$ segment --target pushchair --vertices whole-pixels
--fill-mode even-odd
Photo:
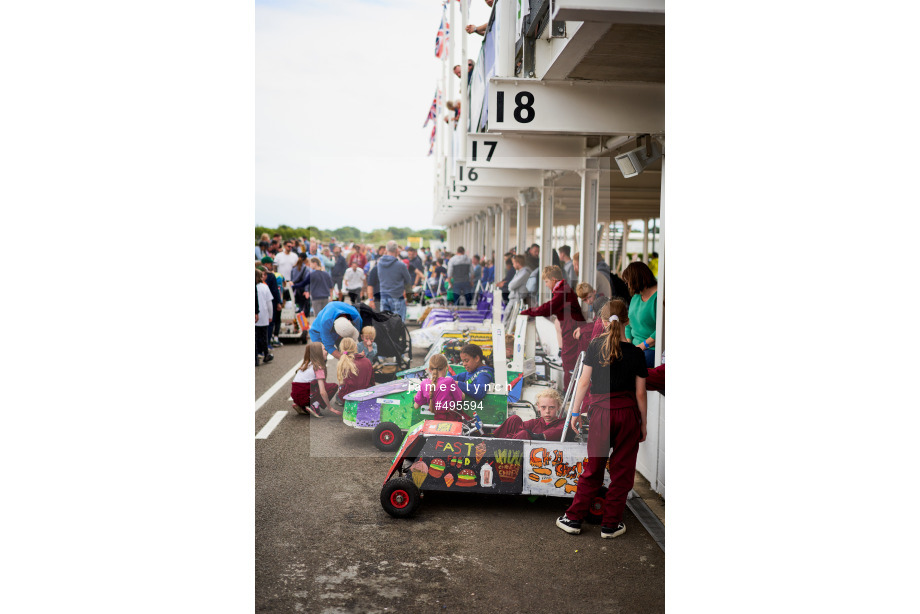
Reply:
[[[372,308],[360,302],[357,307],[364,326],[371,325],[375,328],[378,357],[387,357],[389,361],[379,362],[374,365],[374,379],[377,384],[396,379],[396,372],[409,369],[411,360],[411,341],[408,330],[398,314],[391,311],[375,312]]]
[[[436,282],[434,277],[429,277],[425,282],[424,291],[420,299],[420,304],[425,305],[431,304],[436,305],[442,305],[446,304],[446,286],[442,275],[437,277]]]

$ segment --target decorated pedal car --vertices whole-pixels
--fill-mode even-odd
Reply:
[[[574,389],[583,364],[583,353],[576,364],[575,376],[568,389],[562,406],[566,419],[561,441],[523,440],[464,436],[462,423],[428,420],[414,425],[401,445],[387,474],[380,495],[381,505],[387,513],[396,518],[408,517],[418,509],[423,491],[475,492],[488,494],[537,495],[573,498],[588,456],[587,440],[582,431],[577,433],[570,428],[573,408]],[[605,470],[603,488],[592,502],[587,521],[597,523],[602,517],[606,487],[610,484],[609,467]]]
[[[586,442],[560,441],[499,439],[463,436],[461,423],[428,420],[414,426],[407,435],[386,476],[380,495],[381,505],[388,514],[396,518],[405,518],[415,513],[420,505],[423,491],[469,492],[490,494],[535,495],[573,498],[588,455]],[[605,469],[604,486],[592,502],[587,520],[597,524],[602,517],[606,488],[610,482],[609,472]]]
[[[403,432],[419,422],[435,415],[425,406],[414,408],[414,400],[419,384],[419,376],[424,377],[424,368],[418,368],[404,372],[405,378],[347,394],[344,398],[343,422],[355,428],[373,430],[373,439],[375,446],[384,451],[395,451],[403,439]],[[509,389],[508,394],[501,392],[487,392],[481,402],[477,402],[475,409],[486,429],[498,427],[509,416],[509,404],[518,401],[521,397],[523,378],[521,372],[507,371],[507,380]],[[466,372],[461,365],[450,365],[449,369],[456,373]]]

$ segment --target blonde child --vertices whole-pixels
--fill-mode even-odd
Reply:
[[[422,381],[420,389],[414,400],[414,407],[418,408],[427,404],[429,408],[435,415],[434,420],[461,421],[460,415],[456,413],[460,408],[460,404],[463,396],[455,380],[447,375],[448,363],[446,357],[442,354],[436,354],[430,359],[428,367],[429,378]]]
[[[565,421],[565,415],[559,415],[563,400],[559,392],[551,387],[537,393],[534,403],[541,417],[524,422],[518,415],[512,415],[502,423],[492,436],[496,438],[531,440],[560,441]]]
[[[374,326],[365,326],[361,331],[361,341],[357,347],[357,351],[363,353],[368,360],[372,363],[376,360],[377,354],[377,346],[374,340],[376,336],[376,332]]]
[[[306,347],[303,362],[295,374],[292,386],[291,396],[294,402],[292,407],[300,414],[310,414],[316,417],[322,417],[321,409],[329,408],[330,396],[335,394],[338,388],[337,384],[327,383],[325,370],[326,360],[328,355],[321,342],[310,342]]]
[[[373,385],[373,368],[370,362],[363,353],[359,352],[358,345],[353,338],[342,338],[339,348],[342,354],[337,367],[337,378],[340,383],[340,387],[333,400],[340,405],[343,405],[343,397],[352,392],[368,388]],[[342,413],[330,406],[330,411],[338,415]]]

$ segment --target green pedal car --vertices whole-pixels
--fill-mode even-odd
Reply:
[[[373,442],[380,450],[392,452],[398,449],[403,439],[404,433],[415,424],[435,416],[426,406],[414,408],[414,401],[420,380],[416,378],[408,378],[385,383],[364,390],[352,392],[344,397],[343,423],[354,428],[373,430]],[[496,428],[508,417],[510,404],[520,399],[523,386],[523,378],[521,372],[507,371],[508,392],[487,392],[482,401],[466,401],[465,409],[477,411],[484,428]],[[466,372],[461,365],[449,365],[456,374]]]

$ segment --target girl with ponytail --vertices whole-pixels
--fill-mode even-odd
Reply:
[[[358,343],[350,337],[344,337],[340,343],[339,348],[341,353],[337,369],[337,378],[340,385],[338,392],[332,402],[340,407],[344,406],[343,397],[352,392],[365,389],[373,386],[373,366],[363,353],[358,352]],[[341,412],[330,407],[331,411],[341,416]]]
[[[448,362],[444,354],[436,354],[429,360],[428,371],[429,377],[421,382],[419,391],[416,395],[414,401],[414,407],[418,408],[424,405],[428,405],[430,410],[435,414],[434,420],[441,420],[460,421],[460,416],[456,413],[463,396],[455,380],[448,376]]]
[[[556,520],[556,525],[567,533],[576,534],[581,533],[581,523],[603,483],[605,466],[609,466],[611,480],[605,499],[601,533],[601,538],[615,538],[626,531],[622,518],[628,493],[633,485],[639,443],[645,440],[647,431],[646,402],[646,384],[647,370],[644,353],[626,338],[626,328],[629,324],[628,307],[621,299],[613,299],[605,304],[600,313],[604,331],[591,341],[586,352],[583,371],[578,381],[574,401],[574,408],[586,407],[581,411],[589,416],[588,458],[572,503],[563,516]],[[574,413],[572,428],[581,428],[581,415]]]

